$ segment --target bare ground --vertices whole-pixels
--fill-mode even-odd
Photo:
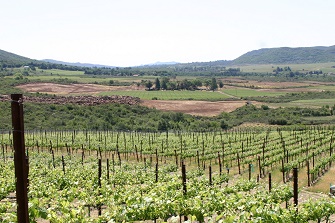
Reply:
[[[193,115],[204,116],[215,116],[223,112],[231,112],[240,107],[245,105],[246,101],[222,101],[218,102],[198,101],[178,101],[172,100],[174,101],[164,100],[142,100],[141,104],[148,107],[155,108],[159,110],[180,112]]]

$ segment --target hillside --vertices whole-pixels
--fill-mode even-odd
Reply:
[[[42,61],[54,64],[61,64],[70,66],[83,67],[94,67],[101,68],[103,67],[112,68],[116,66],[103,65],[97,64],[85,63],[81,63],[79,62],[73,63],[61,61],[50,59],[46,59],[42,60]]]
[[[267,48],[256,50],[251,51],[237,58],[230,63],[233,65],[258,64],[291,64],[312,63],[316,63],[335,62],[335,46],[331,46],[329,47],[307,47],[291,48],[287,47],[277,48]]]
[[[292,48],[288,47],[274,48],[265,48],[248,52],[233,60],[221,60],[205,62],[196,62],[183,64],[179,64],[174,62],[170,63],[158,63],[147,65],[146,66],[150,67],[154,65],[166,66],[177,65],[182,67],[191,65],[194,66],[235,66],[253,64],[293,64],[318,63],[335,62],[335,45],[327,47],[323,46],[311,47],[304,47]],[[48,64],[54,67],[59,67],[56,65],[64,65],[63,69],[68,69],[72,68],[77,70],[86,67],[95,67],[102,68],[100,67],[113,68],[112,66],[84,63],[71,63],[49,59],[40,61],[31,59],[1,50],[0,51],[0,64],[4,64],[12,66],[20,66],[32,63],[40,65],[41,64],[47,65]]]
[[[30,59],[26,57],[25,57],[12,53],[2,50],[0,50],[0,64],[4,64],[14,66],[19,66],[35,61],[35,60]]]

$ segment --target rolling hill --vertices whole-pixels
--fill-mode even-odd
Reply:
[[[0,64],[5,64],[11,66],[21,66],[35,61],[37,60],[33,60],[26,57],[20,56],[16,54],[12,53],[2,50],[0,50]]]
[[[95,67],[100,68],[105,67],[112,68],[116,66],[102,65],[98,64],[84,63],[77,62],[75,63],[66,62],[50,59],[46,59],[42,60],[42,61],[50,63],[59,64],[67,65],[69,66],[86,67]]]
[[[233,60],[221,60],[206,62],[197,62],[185,64],[187,65],[191,64],[195,66],[235,66],[257,64],[293,64],[316,63],[335,62],[335,45],[333,46],[302,47],[294,48],[287,47],[275,48],[265,48],[248,52]],[[49,59],[40,61],[31,59],[8,52],[0,50],[0,64],[3,64],[11,66],[19,66],[26,65],[30,63],[35,63],[43,64],[47,63],[52,64],[61,64],[66,66],[83,67],[107,67],[112,68],[113,66],[102,65],[85,63],[71,63],[53,60]],[[178,64],[174,62],[172,63],[163,63],[158,65],[164,66],[165,65]],[[145,66],[153,66],[158,64],[156,63],[154,64],[150,64]],[[181,66],[184,64],[180,64]]]
[[[233,65],[260,64],[293,64],[312,63],[316,63],[335,62],[335,46],[331,46],[329,47],[307,47],[291,48],[287,47],[275,48],[267,48],[256,50],[251,51],[237,58],[230,63]]]

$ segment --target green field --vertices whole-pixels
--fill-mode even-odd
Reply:
[[[315,86],[307,87],[309,89],[314,89],[328,91],[335,91],[335,85],[323,85],[319,86]]]
[[[46,75],[63,76],[73,76],[84,75],[84,72],[82,71],[72,71],[66,70],[52,69],[46,70],[42,69],[38,69],[37,67],[36,72],[41,74],[42,75]]]
[[[273,92],[261,91],[253,89],[243,88],[236,88],[234,89],[226,89],[221,91],[224,92],[224,93],[238,97],[253,97],[270,96],[277,96],[287,94],[284,92]]]
[[[230,97],[226,95],[216,91],[217,92],[207,91],[111,91],[109,92],[103,92],[99,94],[102,95],[122,95],[129,96],[138,97],[141,99],[150,100],[154,98],[158,100],[206,100],[213,101],[224,100]]]
[[[309,100],[298,100],[285,103],[272,103],[268,104],[269,106],[274,107],[298,107],[305,108],[303,107],[312,108],[318,108],[324,106],[331,106],[335,105],[335,99],[313,99]]]
[[[326,72],[331,72],[335,73],[335,68],[331,67],[335,65],[335,63],[315,63],[313,64],[276,64],[254,65],[238,66],[241,70],[243,72],[253,72],[270,73],[275,69],[278,67],[282,67],[281,68],[289,66],[292,70],[293,71],[312,71],[321,70],[325,73]]]

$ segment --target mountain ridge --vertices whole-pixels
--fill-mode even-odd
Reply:
[[[74,62],[67,62],[61,61],[50,59],[42,59],[44,60],[40,60],[42,61],[51,63],[67,65],[71,66],[88,67],[92,67],[103,68],[101,67],[110,68],[115,68],[116,66],[105,65],[97,64],[88,63]]]
[[[331,46],[298,47],[291,47],[265,48],[250,51],[240,56],[233,60],[221,60],[205,62],[178,63],[176,62],[159,62],[138,66],[166,66],[181,65],[204,66],[239,66],[256,64],[292,64],[315,63],[335,62],[335,45]],[[34,63],[42,63],[61,64],[66,66],[85,67],[96,67],[100,68],[104,67],[109,68],[114,68],[117,66],[104,65],[88,63],[72,63],[54,60],[53,59],[35,60],[2,50],[0,50],[0,65],[11,66],[19,66],[28,65]]]
[[[295,47],[297,48],[289,47],[267,48],[263,48],[256,50],[250,51],[231,61],[234,66],[235,65],[258,64],[291,64],[310,63],[314,63],[335,62],[335,46],[328,46],[330,47],[322,46],[316,46],[314,47]]]

